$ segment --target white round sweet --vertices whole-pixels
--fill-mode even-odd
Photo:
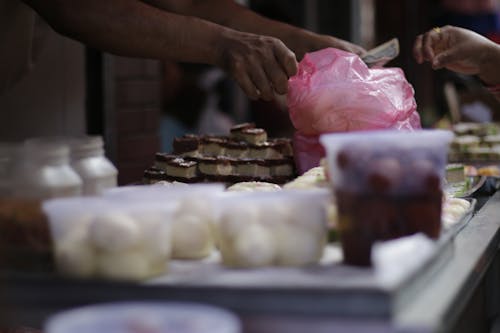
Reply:
[[[141,232],[135,220],[128,215],[120,212],[107,212],[96,217],[90,226],[90,238],[93,243],[98,249],[111,252],[117,252],[127,250],[137,246],[142,242]]]
[[[179,259],[199,259],[210,255],[214,248],[214,242],[210,224],[203,218],[199,216],[188,214],[177,216],[174,221],[172,227],[172,257]]]
[[[456,198],[447,198],[447,199],[446,203],[450,205],[457,205],[461,207],[465,210],[469,209],[470,205],[470,202],[464,199]]]
[[[87,228],[83,227],[74,229],[72,232],[68,232],[63,238],[55,241],[55,260],[59,272],[71,276],[83,278],[91,277],[94,275],[96,267],[95,257],[95,253],[91,245],[88,241],[88,235]]]
[[[285,201],[281,201],[278,203],[265,203],[260,206],[260,211],[259,222],[264,225],[268,225],[272,228],[275,224],[282,223],[292,223],[294,218],[295,210],[293,206],[291,201],[287,200]]]
[[[179,205],[174,213],[174,220],[182,217],[187,214],[189,215],[196,216],[210,224],[212,229],[216,221],[215,212],[211,198],[202,197],[198,195],[194,195],[185,198],[180,201]]]
[[[259,224],[255,223],[249,225],[244,228],[243,232],[239,234],[234,243],[234,255],[235,265],[242,267],[255,267],[271,265],[274,262],[275,252],[274,238],[271,234],[269,229]]]
[[[98,255],[97,260],[97,267],[98,275],[108,279],[127,280],[141,280],[151,276],[149,260],[145,255],[146,254],[136,251],[129,251],[125,252],[103,252]]]
[[[227,191],[232,191],[253,192],[270,192],[279,191],[282,189],[279,185],[271,183],[266,182],[262,182],[253,181],[249,182],[240,182],[233,185],[227,188]]]
[[[93,220],[95,215],[94,213],[88,211],[86,212],[80,212],[79,210],[78,214],[72,213],[64,216],[60,218],[54,218],[49,219],[50,226],[53,238],[56,240],[67,236],[73,233],[77,229],[88,229],[88,227]]]
[[[304,232],[304,229],[288,224],[280,224],[274,228],[273,233],[276,239],[276,261],[278,265],[291,266],[296,266],[316,263],[321,257],[325,243],[325,238],[319,237],[311,232]]]
[[[149,256],[153,258],[163,258],[164,260],[170,258],[172,247],[172,226],[171,221],[166,220],[169,217],[162,213],[145,211],[145,212],[138,213],[133,215],[138,222],[142,233],[142,239],[145,239],[144,247]]]
[[[259,212],[258,207],[243,203],[226,206],[224,210],[218,227],[218,232],[221,238],[226,238],[233,239],[240,233],[241,233],[244,227],[251,224],[259,222]]]
[[[288,208],[290,220],[287,222],[296,226],[297,227],[302,228],[307,232],[311,232],[317,235],[322,235],[326,233],[327,229],[327,204],[318,202],[299,202],[294,204]]]

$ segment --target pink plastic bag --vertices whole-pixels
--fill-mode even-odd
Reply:
[[[329,48],[307,54],[299,65],[298,74],[289,80],[288,105],[292,122],[295,128],[306,135],[316,135],[324,133],[362,130],[385,129],[389,128],[410,130],[420,128],[420,120],[416,108],[413,88],[407,81],[402,70],[398,68],[381,68],[369,69],[366,65],[357,55],[333,48]]]
[[[308,136],[303,134],[299,132],[295,132],[293,138],[294,161],[295,161],[296,168],[299,174],[302,174],[308,170],[319,165],[320,160],[325,156],[325,150],[319,141],[319,135]]]
[[[292,122],[297,131],[294,137],[294,151],[297,168],[300,174],[319,164],[319,160],[324,156],[324,151],[319,142],[319,135],[325,133],[364,130],[389,129],[412,130],[421,128],[419,115],[416,110],[413,87],[406,80],[403,71],[399,68],[378,68],[370,69],[357,55],[333,48],[329,48],[307,54],[299,65],[298,74],[289,80],[289,89],[287,102]]]

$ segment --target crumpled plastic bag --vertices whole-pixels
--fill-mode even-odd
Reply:
[[[298,73],[289,80],[289,88],[287,102],[291,120],[297,131],[294,136],[294,153],[298,172],[302,173],[313,167],[318,166],[320,160],[325,154],[319,140],[320,133],[389,129],[412,130],[421,128],[420,118],[416,110],[413,87],[409,84],[400,68],[369,68],[357,55],[333,48],[328,48],[307,54],[300,63]]]
[[[294,163],[295,161],[296,169],[300,175],[312,168],[319,166],[321,158],[325,157],[325,149],[319,141],[319,135],[308,136],[296,131],[293,137]]]
[[[398,129],[409,130],[421,128],[412,86],[407,81],[401,68],[369,68],[357,55],[333,48],[328,48],[319,51],[308,53],[300,63],[298,73],[289,80],[289,88],[287,101],[291,119],[294,126],[297,130],[306,135],[316,135],[324,133],[363,130],[388,129]]]

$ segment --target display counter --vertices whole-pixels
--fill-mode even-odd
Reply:
[[[342,332],[470,332],[470,327],[487,327],[487,321],[496,315],[500,298],[498,284],[500,280],[497,250],[499,242],[500,214],[500,193],[496,193],[479,209],[469,222],[454,238],[450,246],[444,247],[445,255],[429,269],[425,269],[425,276],[408,285],[412,290],[405,290],[397,301],[388,306],[378,302],[366,302],[366,298],[349,298],[349,290],[345,291],[346,295],[330,293],[331,290],[318,288],[313,291],[302,290],[291,292],[293,286],[281,290],[275,288],[247,290],[229,294],[223,286],[214,286],[210,289],[193,286],[188,283],[159,287],[155,284],[142,284],[69,280],[42,274],[2,274],[1,293],[3,307],[0,318],[5,324],[40,327],[50,314],[66,309],[95,303],[140,300],[159,301],[166,300],[195,301],[223,306],[237,313],[244,324],[245,332]],[[342,311],[342,306],[346,309],[365,309],[365,311]]]

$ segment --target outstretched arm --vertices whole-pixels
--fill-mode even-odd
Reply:
[[[143,0],[143,1],[162,9],[180,14],[196,16],[240,31],[244,31],[261,35],[273,36],[283,41],[296,54],[298,59],[301,59],[305,53],[328,47],[334,47],[358,54],[362,54],[366,51],[359,46],[331,36],[317,34],[303,29],[280,22],[265,18],[231,0]]]
[[[294,54],[277,38],[265,37],[233,30],[212,22],[165,11],[138,0],[24,0],[53,26],[56,31],[97,48],[120,55],[142,57],[200,63],[214,64],[227,70],[238,82],[249,97],[272,99],[274,92],[285,93],[287,89],[287,79],[296,73],[297,67]]]
[[[445,68],[464,74],[474,75],[478,75],[481,80],[489,85],[500,85],[500,45],[499,45],[476,33],[469,30],[451,26],[433,29],[424,34],[417,37],[414,46],[414,55],[418,63],[429,61],[434,69]]]

